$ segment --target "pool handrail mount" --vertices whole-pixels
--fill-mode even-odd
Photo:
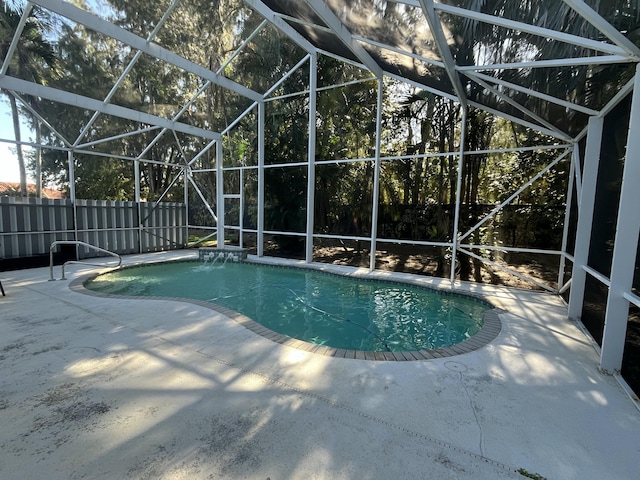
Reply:
[[[49,281],[53,281],[55,280],[53,272],[53,253],[57,245],[70,245],[83,246],[118,258],[118,264],[113,267],[114,269],[122,265],[122,258],[118,254],[84,242],[75,240],[63,240],[61,241],[55,241],[51,243],[50,250],[50,277]],[[102,267],[103,266],[110,266],[112,265],[99,264],[74,260],[66,261],[62,266],[62,275],[60,280],[66,280],[65,273],[65,267],[69,264],[79,264]]]

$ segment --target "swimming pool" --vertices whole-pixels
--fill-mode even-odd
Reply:
[[[271,331],[312,344],[343,350],[377,352],[442,351],[464,343],[477,349],[483,342],[470,342],[484,327],[486,312],[493,306],[480,299],[397,282],[357,279],[315,270],[248,263],[206,264],[190,261],[183,261],[128,267],[94,277],[83,284],[90,290],[108,295],[174,297],[210,302],[243,314]],[[456,348],[453,354],[463,352]]]

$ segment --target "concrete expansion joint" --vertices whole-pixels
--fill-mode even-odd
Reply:
[[[492,465],[510,473],[518,473],[518,469],[485,456],[482,447],[482,431],[476,413],[465,385],[462,383],[471,405],[481,435],[480,440],[480,453],[475,453],[429,436],[409,429],[392,422],[354,408],[350,406],[315,393],[307,391],[261,372],[248,369],[203,352],[197,352],[203,356],[222,365],[236,370],[245,374],[257,377],[270,384],[281,387],[305,397],[320,401],[334,408],[356,415],[360,417],[420,439]],[[467,370],[466,365],[456,361],[447,361],[448,369],[458,373],[462,376],[462,372]]]

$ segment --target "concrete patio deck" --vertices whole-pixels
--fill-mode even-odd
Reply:
[[[500,315],[503,330],[492,343],[471,353],[446,358],[408,362],[367,361],[318,355],[269,341],[210,308],[177,301],[98,298],[69,290],[68,281],[48,282],[49,270],[43,268],[0,273],[7,297],[0,297],[0,478],[7,479],[349,479],[524,479],[523,473],[554,479],[637,479],[640,471],[640,410],[614,377],[599,373],[597,352],[579,327],[566,319],[566,306],[554,295],[466,283],[459,288],[482,294],[507,312]],[[186,251],[125,257],[125,262],[196,257],[195,251]],[[66,274],[70,279],[101,269],[72,265]],[[426,278],[419,281],[433,285],[440,281]]]

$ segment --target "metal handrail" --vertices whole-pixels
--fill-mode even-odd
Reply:
[[[122,258],[118,254],[81,241],[53,241],[50,247],[50,281],[55,280],[53,272],[53,252],[57,245],[69,245],[84,246],[95,250],[118,258],[118,264],[114,266],[114,269],[122,265]],[[66,262],[62,265],[62,275],[61,280],[66,280],[65,273],[65,267],[69,264],[79,264],[95,266],[106,266],[108,265],[70,260]]]

